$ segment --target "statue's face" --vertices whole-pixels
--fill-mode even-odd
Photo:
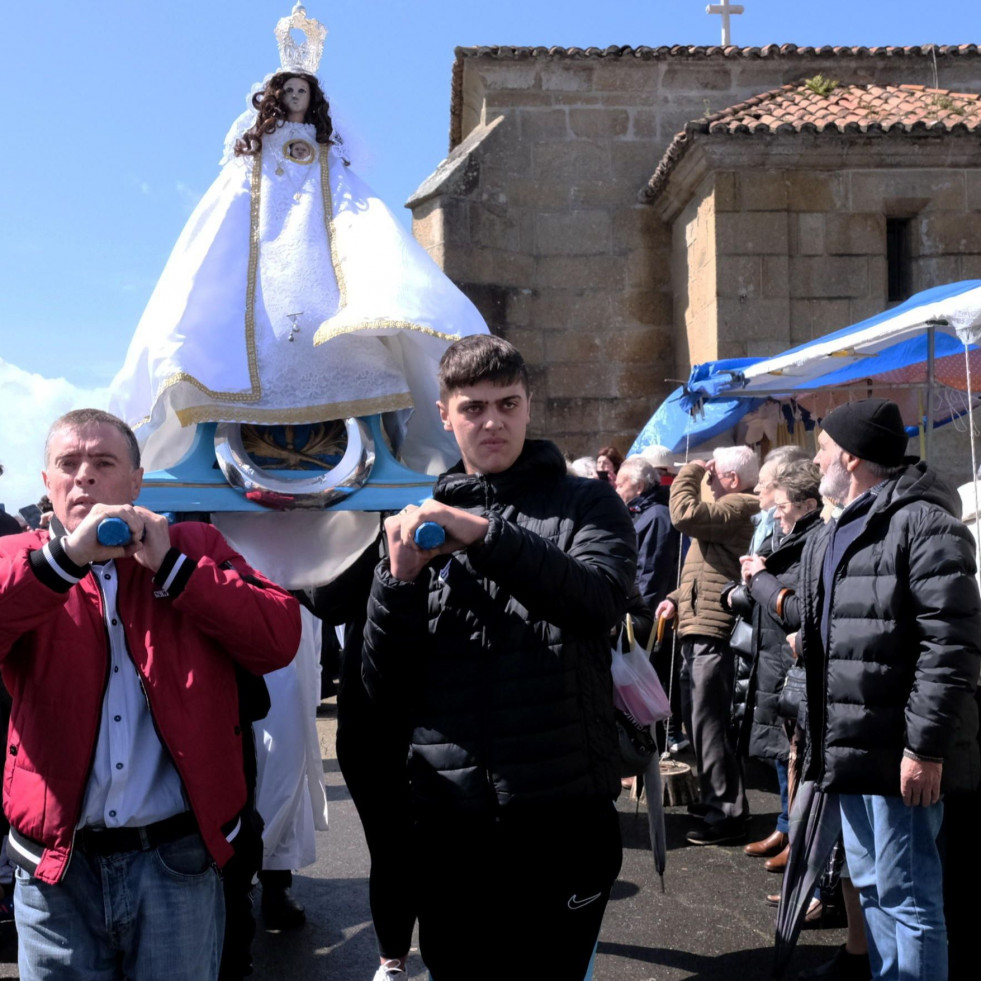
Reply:
[[[310,105],[311,97],[310,84],[303,78],[295,77],[287,80],[282,91],[282,100],[287,113],[288,121],[303,122]]]

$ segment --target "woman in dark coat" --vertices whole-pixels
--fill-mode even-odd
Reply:
[[[740,751],[756,758],[773,760],[778,772],[782,808],[775,831],[766,838],[745,846],[746,854],[762,857],[769,855],[767,870],[780,872],[785,865],[788,845],[789,811],[787,764],[789,753],[788,722],[778,711],[779,698],[787,673],[795,658],[786,640],[786,629],[764,606],[756,603],[745,584],[740,584],[723,595],[723,603],[752,623],[754,650],[747,697],[747,705],[738,736]],[[777,471],[773,495],[776,514],[783,536],[765,560],[766,569],[775,576],[782,587],[794,590],[805,541],[820,525],[820,470],[810,461],[797,461],[783,466]]]

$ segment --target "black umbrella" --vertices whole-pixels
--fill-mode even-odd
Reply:
[[[816,886],[823,873],[832,850],[841,832],[841,816],[837,794],[827,794],[818,789],[814,781],[805,781],[799,785],[790,816],[790,850],[784,874],[776,922],[773,978],[781,978],[785,972]]]

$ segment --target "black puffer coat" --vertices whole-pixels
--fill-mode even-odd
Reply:
[[[732,596],[732,608],[751,621],[754,629],[754,656],[749,680],[747,700],[753,711],[745,715],[739,735],[739,746],[742,751],[761,759],[788,759],[789,747],[784,720],[779,714],[777,705],[786,675],[794,659],[786,639],[787,632],[783,624],[770,613],[765,604],[756,602],[751,590],[736,589]],[[802,555],[807,539],[822,527],[820,511],[813,511],[797,521],[789,534],[782,538],[766,559],[766,568],[780,588],[795,589]]]
[[[668,506],[669,488],[657,484],[632,500],[627,505],[633,521],[638,543],[637,584],[641,596],[652,614],[660,603],[676,585],[679,571],[678,558],[681,536],[672,526]]]
[[[979,779],[978,712],[974,694],[981,666],[981,606],[975,574],[974,543],[966,526],[954,517],[960,507],[957,493],[944,479],[921,463],[880,485],[863,529],[846,550],[836,570],[827,650],[820,631],[823,602],[822,568],[832,525],[826,525],[805,544],[796,596],[784,605],[788,629],[800,629],[800,647],[807,671],[809,755],[804,778],[817,780],[823,790],[854,794],[898,795],[901,758],[905,748],[925,759],[943,761],[942,788],[946,791],[977,788]],[[753,592],[771,607],[777,591],[766,587],[754,577]]]
[[[567,476],[564,460],[553,443],[528,440],[516,464],[501,474],[469,475],[457,469],[440,477],[433,494],[438,501],[482,514],[491,522],[484,542],[433,563],[414,583],[395,581],[385,561],[378,566],[369,603],[364,652],[364,678],[371,696],[395,707],[407,703],[411,730],[410,780],[420,810],[486,812],[505,806],[580,798],[616,798],[620,788],[618,739],[614,723],[610,669],[610,630],[623,616],[634,583],[636,552],[633,528],[626,508],[607,483]]]

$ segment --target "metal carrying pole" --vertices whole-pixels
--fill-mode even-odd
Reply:
[[[925,431],[925,451],[926,461],[928,465],[932,464],[932,455],[934,416],[935,355],[935,322],[929,322],[927,330],[927,397]]]

